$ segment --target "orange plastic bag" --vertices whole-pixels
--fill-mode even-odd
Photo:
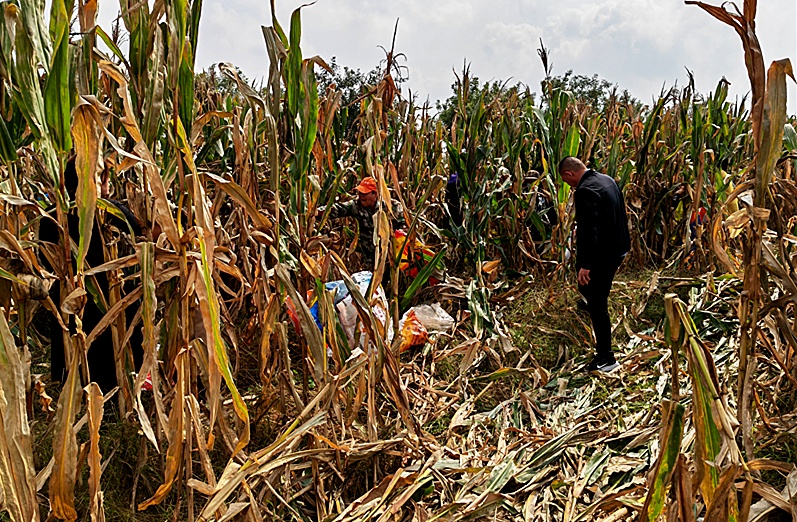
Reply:
[[[410,310],[404,320],[404,323],[401,329],[401,333],[402,341],[400,347],[400,352],[403,352],[414,346],[424,345],[428,339],[428,332],[417,316],[414,310]]]

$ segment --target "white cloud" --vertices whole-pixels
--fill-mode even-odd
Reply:
[[[425,25],[435,27],[452,26],[461,26],[474,20],[474,8],[473,4],[460,1],[461,0],[409,0],[411,1],[399,2],[394,3],[391,11],[399,13],[399,16],[404,16],[423,21]],[[404,3],[410,9],[396,9],[401,7]]]
[[[711,91],[723,75],[731,82],[731,96],[741,96],[749,90],[741,44],[735,32],[697,7],[684,5],[680,0],[489,0],[394,0],[387,2],[372,0],[322,0],[302,10],[304,54],[336,57],[339,64],[370,71],[385,55],[379,46],[389,47],[396,19],[400,19],[395,50],[406,54],[410,71],[409,87],[422,98],[443,99],[450,95],[455,71],[461,71],[463,60],[470,60],[472,73],[484,80],[514,79],[537,89],[543,73],[536,51],[541,37],[551,52],[555,75],[572,68],[576,74],[596,74],[620,86],[646,102],[658,94],[663,85],[684,84],[687,80],[686,67],[694,72],[698,90]],[[263,77],[267,70],[267,58],[260,26],[271,24],[267,0],[205,0],[197,59],[199,68],[220,61],[234,62],[251,78]],[[773,0],[758,3],[757,30],[767,65],[775,59],[789,57],[797,68],[797,6],[793,0]],[[288,30],[292,10],[302,4],[302,0],[276,0],[279,22]],[[116,3],[100,3],[103,23],[116,15]],[[797,89],[790,81],[789,104],[791,113],[797,113]]]

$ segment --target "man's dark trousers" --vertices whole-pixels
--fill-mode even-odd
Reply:
[[[614,276],[622,260],[597,266],[590,271],[590,281],[588,285],[579,285],[579,290],[586,300],[596,340],[596,353],[600,360],[614,359],[611,344],[611,324],[608,309],[608,298]]]

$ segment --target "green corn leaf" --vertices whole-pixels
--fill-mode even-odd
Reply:
[[[203,4],[203,0],[193,0],[191,7],[190,17],[188,21],[189,24],[187,29],[188,33],[188,42],[193,50],[196,50],[198,41],[200,22]]]
[[[794,152],[797,148],[797,132],[792,125],[788,123],[784,125],[784,144],[786,148],[789,152]]]
[[[188,0],[172,0],[169,2],[170,6],[170,13],[173,24],[172,28],[175,32],[174,36],[179,46],[174,50],[180,54],[177,55],[181,57],[186,38],[188,27]]]
[[[194,121],[194,95],[195,91],[194,82],[194,56],[190,44],[186,44],[183,48],[182,59],[180,63],[179,76],[178,80],[180,100],[179,112],[181,121],[189,124]]]
[[[570,156],[577,156],[580,142],[580,136],[579,125],[575,122],[570,128],[567,135],[565,142],[564,147],[562,154],[563,157]]]
[[[309,168],[309,164],[312,150],[316,140],[319,107],[318,98],[318,90],[314,70],[314,62],[309,60],[302,63],[302,80],[304,93],[302,123],[303,132],[301,158],[303,169]]]
[[[302,56],[300,47],[301,35],[301,8],[297,8],[293,13],[291,18],[290,33],[290,38],[287,61],[285,65],[285,75],[286,93],[288,105],[288,109],[292,117],[296,118],[299,114],[299,107],[302,85],[301,75],[302,63]]]
[[[98,36],[102,39],[104,43],[111,51],[115,57],[125,64],[127,70],[130,71],[130,65],[125,54],[121,50],[106,32],[99,26],[95,26],[95,31]]]
[[[288,38],[285,33],[278,21],[276,17],[275,0],[270,0],[270,4],[272,16],[272,24],[274,31],[284,46],[288,46],[289,42]]]
[[[571,187],[562,181],[557,173],[557,178],[558,182],[556,185],[557,189],[555,193],[557,194],[557,200],[560,206],[560,209],[566,204],[569,199],[569,195],[571,191]],[[564,211],[560,210],[559,214],[564,216]]]
[[[113,203],[106,199],[98,198],[96,202],[96,207],[104,211],[120,221],[126,224],[128,228],[124,231],[129,233],[131,237],[134,237],[135,235],[130,222],[128,220],[126,215]]]
[[[537,369],[528,369],[508,368],[504,367],[489,374],[475,377],[471,380],[475,382],[492,382],[511,377],[523,377],[536,375]]]
[[[129,34],[129,49],[128,58],[131,77],[130,82],[140,88],[146,84],[148,72],[147,65],[150,55],[150,42],[155,38],[150,33],[149,19],[150,15],[148,2],[137,2],[134,9],[122,9],[122,17]],[[138,89],[133,89],[132,94],[136,101]],[[156,25],[154,31],[161,31]]]
[[[587,486],[594,484],[601,476],[607,466],[612,455],[612,451],[608,448],[602,452],[596,452],[589,460],[582,474],[584,482]]]
[[[5,24],[0,24],[2,52],[14,86],[12,93],[14,103],[26,121],[33,139],[37,141],[37,148],[43,156],[48,173],[54,185],[58,187],[60,175],[60,164],[51,143],[47,127],[44,98],[42,94],[38,65],[43,64],[46,69],[49,65],[50,42],[43,18],[43,7],[39,9],[26,3],[24,10],[14,4],[4,3]]]
[[[70,119],[72,107],[72,89],[70,85],[73,81],[70,64],[70,51],[69,36],[70,18],[75,2],[68,0],[54,0],[51,7],[50,33],[55,46],[44,90],[44,106],[46,122],[52,134],[52,142],[56,150],[60,153],[67,153],[72,147],[72,141],[70,131]]]
[[[646,501],[646,509],[641,520],[656,521],[663,511],[671,478],[678,458],[683,437],[685,407],[679,403],[671,406],[674,410],[670,417],[670,422],[662,439],[663,443],[658,461],[653,484],[648,493],[648,497]]]
[[[544,224],[538,212],[535,212],[530,213],[529,218],[532,224],[538,232],[542,238],[545,238],[546,233]]]
[[[662,120],[661,114],[664,108],[666,97],[661,97],[653,110],[649,115],[645,123],[643,134],[643,145],[639,152],[637,167],[637,172],[640,173],[644,172],[646,166],[651,144],[653,143],[654,138],[658,133]]]
[[[1,268],[0,269],[0,278],[3,279],[14,282],[18,284],[25,284],[24,282],[13,274]]]
[[[45,69],[50,63],[53,51],[53,40],[52,33],[48,31],[48,27],[44,15],[46,3],[40,0],[24,0],[19,3],[21,7],[25,31],[29,36],[31,40],[31,44],[36,56],[41,59]]]
[[[0,160],[1,160],[8,165],[14,162],[17,158],[16,147],[9,133],[4,120],[2,116],[0,116]]]
[[[415,294],[428,280],[441,261],[446,251],[446,247],[443,247],[420,271],[404,294],[401,304],[401,309],[403,310],[407,308],[412,299]]]
[[[167,72],[166,77],[167,85],[175,92],[175,98],[177,98],[177,91],[182,89],[182,83],[184,79],[181,71],[184,58],[184,51],[186,40],[188,9],[187,0],[171,0],[167,5],[166,13],[170,31],[165,37]],[[190,125],[193,120],[184,120],[186,125]],[[174,103],[177,104],[179,100],[175,99]],[[180,107],[177,112],[180,113]]]

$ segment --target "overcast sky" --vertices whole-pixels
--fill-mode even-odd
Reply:
[[[686,67],[694,73],[698,90],[711,91],[723,76],[731,82],[731,96],[743,96],[749,89],[740,39],[732,28],[718,21],[699,8],[676,0],[322,0],[302,9],[303,29],[302,47],[305,56],[319,55],[328,61],[334,56],[338,64],[369,71],[385,56],[379,46],[389,47],[395,23],[399,19],[396,50],[405,54],[410,78],[403,88],[433,102],[450,96],[455,71],[461,71],[464,59],[471,63],[471,71],[482,80],[508,80],[522,82],[538,92],[543,70],[536,51],[541,37],[549,50],[555,75],[571,69],[577,74],[599,76],[617,84],[647,103],[665,86],[687,83]],[[219,62],[233,62],[252,80],[267,75],[268,61],[260,25],[270,25],[269,0],[204,0],[197,60],[198,69]],[[788,57],[797,68],[797,2],[793,0],[764,0],[758,1],[757,30],[767,67],[773,60]],[[293,0],[276,0],[279,21],[287,31],[292,10],[303,3]],[[101,25],[115,15],[116,2],[101,2]],[[797,88],[789,79],[789,112],[797,114]]]

